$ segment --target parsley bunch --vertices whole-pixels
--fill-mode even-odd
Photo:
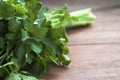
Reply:
[[[47,71],[50,64],[55,64],[59,66],[67,66],[71,61],[69,57],[67,55],[69,51],[67,47],[68,40],[67,37],[65,29],[66,28],[70,26],[71,27],[79,25],[80,26],[90,24],[92,24],[95,18],[96,17],[92,14],[91,9],[89,9],[77,11],[70,13],[68,12],[67,5],[64,5],[61,9],[57,8],[56,8],[51,12],[53,13],[47,13],[48,9],[48,7],[44,7],[41,2],[40,0],[0,0],[0,80],[41,80]]]
[[[38,0],[0,0],[0,80],[2,79],[9,80],[36,80],[41,79],[41,78],[46,72],[49,66],[49,64],[53,63],[57,65],[67,66],[70,62],[70,60],[68,56],[67,57],[68,52],[68,48],[66,47],[68,40],[66,35],[65,28],[64,26],[57,26],[55,27],[51,26],[51,22],[50,21],[46,21],[46,16],[45,18],[44,13],[48,11],[48,9],[47,7],[43,7],[40,1]]]

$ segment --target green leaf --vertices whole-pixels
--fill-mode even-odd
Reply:
[[[25,51],[25,44],[24,43],[20,43],[18,46],[18,47],[15,54],[18,62],[20,66],[24,66],[25,60],[25,56],[26,52]]]
[[[16,19],[21,20],[25,20],[28,16],[25,14],[21,14],[23,15],[16,16]]]
[[[15,73],[12,73],[8,76],[7,77],[5,80],[22,80],[20,76],[19,75]]]
[[[62,45],[62,54],[66,54],[66,56],[69,52],[69,51],[68,47],[64,45],[63,47]]]
[[[42,6],[41,5],[40,0],[28,0],[30,1],[25,1],[27,2],[26,5],[26,6],[29,10],[28,16],[32,16],[32,18],[34,14],[34,18],[31,19],[33,19],[37,18],[38,11],[40,10]],[[30,14],[29,15],[29,13],[30,13]]]
[[[32,76],[28,76],[20,74],[19,74],[22,79],[20,80],[38,80],[36,77]]]
[[[18,73],[12,73],[4,80],[38,80],[38,79],[32,76],[20,74]]]
[[[59,27],[56,27],[51,29],[50,31],[50,35],[53,40],[55,40],[56,45],[57,44],[60,44],[61,46],[61,39],[64,39],[64,44],[66,44],[68,42],[67,35],[65,31],[65,27],[61,27],[63,26]],[[62,40],[62,42],[63,42],[63,41]]]
[[[9,65],[9,69],[10,68],[12,72],[17,72],[20,68],[20,67],[16,58],[13,58],[9,61],[13,62],[13,64]]]
[[[12,6],[8,4],[4,3],[6,2],[1,2],[0,5],[0,11],[1,9],[0,13],[0,17],[6,19],[8,19],[12,17],[14,15],[12,13],[13,9],[12,11]],[[5,10],[5,8],[6,8],[6,9]]]
[[[8,27],[9,31],[13,32],[17,32],[19,30],[21,23],[21,21],[19,19],[13,18],[8,22],[9,26]]]
[[[42,39],[47,33],[48,32],[48,28],[40,28],[36,26],[32,25],[31,26],[27,26],[27,31],[31,33],[32,37],[39,38],[37,39]]]
[[[38,19],[34,21],[34,25],[36,25],[40,28],[41,27],[45,25],[43,25],[45,21],[45,19],[43,17],[42,19]]]
[[[27,41],[25,40],[29,39],[29,35],[28,32],[22,29],[21,28],[22,37],[22,41]]]
[[[8,33],[10,34],[6,34],[6,38],[11,41],[13,41],[16,35],[13,33]]]
[[[57,65],[59,65],[56,58],[57,57],[49,56],[50,60]]]
[[[25,1],[23,0],[18,0],[18,3],[21,3],[24,7],[25,5]]]
[[[0,80],[3,80],[8,74],[5,69],[1,68],[0,71]]]
[[[41,75],[45,74],[48,68],[48,64],[49,65],[45,58],[43,57],[36,57],[35,61],[37,61],[33,64],[32,69],[32,73],[38,77],[39,79],[41,76]]]
[[[2,49],[4,47],[5,43],[5,39],[2,37],[0,37],[0,49]]]
[[[14,4],[15,11],[19,14],[27,13],[28,11],[28,9],[20,4],[16,4],[15,6]]]
[[[44,37],[45,38],[41,41],[45,44],[46,48],[42,48],[45,49],[46,52],[46,49],[50,49],[48,50],[49,52],[47,53],[51,54],[50,53],[54,54],[51,56],[57,56],[55,55],[60,53],[60,51],[58,47],[52,39],[48,36]],[[51,49],[52,49],[52,50],[51,51]]]
[[[41,54],[42,49],[42,45],[40,43],[33,40],[29,40],[28,44],[29,43],[31,47],[31,48],[34,52],[39,54],[40,52]]]
[[[34,55],[30,53],[26,53],[26,61],[29,65],[30,64],[32,63],[34,59]]]
[[[30,44],[30,42],[26,42],[28,41],[25,42],[29,44],[26,44],[25,48],[26,46],[25,50],[26,48],[26,53],[25,57],[26,59],[26,63],[31,64],[34,60],[36,58],[32,52],[31,54],[32,50]]]
[[[48,11],[48,7],[44,7],[40,9],[37,15],[38,20],[39,19],[44,18],[44,14],[42,14]]]

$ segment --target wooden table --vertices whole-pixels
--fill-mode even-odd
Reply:
[[[52,8],[56,6],[60,6],[62,3],[67,2],[69,5],[69,10],[71,11],[79,9],[82,9],[90,7],[94,10],[93,11],[97,18],[96,19],[94,24],[88,27],[80,28],[70,30],[66,31],[68,32],[69,43],[68,46],[70,50],[70,52],[69,56],[71,57],[72,61],[70,65],[66,68],[59,67],[55,66],[51,66],[48,73],[45,78],[45,80],[120,80],[120,1],[118,0],[73,0],[62,0],[59,2],[56,0],[44,0],[43,4],[44,3],[52,9]]]

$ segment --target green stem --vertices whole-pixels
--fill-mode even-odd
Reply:
[[[89,8],[90,9],[79,10],[71,12],[70,15],[71,17],[75,17],[79,19],[77,20],[73,20],[71,25],[66,26],[68,29],[68,27],[81,26],[89,25],[93,23],[96,17],[92,12],[93,11]]]

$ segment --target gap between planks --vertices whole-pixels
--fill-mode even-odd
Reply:
[[[120,42],[103,42],[101,43],[69,43],[68,46],[72,46],[81,45],[120,45]]]

